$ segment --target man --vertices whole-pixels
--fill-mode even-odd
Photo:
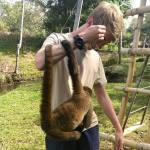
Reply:
[[[122,129],[119,122],[114,110],[110,99],[105,89],[105,85],[107,81],[105,75],[102,63],[99,54],[93,49],[97,48],[101,48],[105,44],[116,40],[119,36],[121,32],[123,21],[123,16],[120,10],[116,5],[105,2],[101,2],[88,17],[87,22],[78,29],[70,33],[65,34],[53,33],[48,36],[40,50],[37,53],[35,57],[37,68],[42,71],[44,67],[45,57],[44,52],[46,45],[52,45],[53,64],[53,75],[52,106],[53,111],[58,105],[62,103],[61,99],[68,99],[71,95],[71,83],[69,73],[68,74],[67,61],[65,55],[65,51],[62,45],[61,46],[61,41],[67,39],[71,44],[77,56],[80,70],[81,74],[81,79],[83,86],[89,87],[90,89],[94,88],[98,101],[101,105],[104,111],[114,126],[116,130],[115,136],[116,138],[115,146],[115,150],[123,150],[123,134]],[[46,137],[46,149],[49,150],[99,150],[99,134],[97,116],[93,111],[93,118],[92,123],[89,129],[85,129],[82,133],[81,138],[77,141],[69,141],[65,142],[61,141],[57,141],[57,139],[53,139]],[[86,47],[86,51],[80,50],[84,47]]]

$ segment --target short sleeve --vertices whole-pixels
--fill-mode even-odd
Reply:
[[[45,40],[43,43],[42,47],[46,47],[44,46],[49,45],[58,44],[60,41],[57,34],[55,33],[51,33]]]
[[[107,82],[107,80],[105,74],[104,68],[102,62],[101,57],[99,57],[99,61],[98,70],[96,75],[96,79],[94,83],[94,85],[98,84],[99,82],[101,85],[105,85]]]

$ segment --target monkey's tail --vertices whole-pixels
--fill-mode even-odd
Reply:
[[[65,40],[61,42],[63,43],[62,44],[66,51],[66,55],[68,56],[68,66],[69,72],[71,76],[73,88],[73,91],[76,93],[80,93],[84,90],[83,89],[81,82],[79,70],[76,56],[69,42],[70,41]]]
[[[50,45],[46,46],[45,51],[45,64],[43,80],[42,95],[42,99],[40,108],[41,120],[41,126],[44,131],[46,131],[49,126],[50,126],[51,114],[51,103],[52,93],[51,95],[52,87],[52,82],[53,70],[52,53],[52,47],[53,46]]]

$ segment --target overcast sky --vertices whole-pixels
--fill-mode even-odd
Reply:
[[[135,8],[139,7],[140,5],[140,1],[142,0],[132,0],[132,7]],[[150,5],[150,0],[147,0],[147,4],[145,5]]]

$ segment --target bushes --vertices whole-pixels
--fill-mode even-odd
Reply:
[[[20,36],[18,32],[18,34],[8,33],[0,33],[0,52],[2,52],[6,54],[11,54],[15,55],[16,53],[17,45],[19,42],[19,36]],[[23,53],[25,53],[31,51],[35,52],[35,51],[41,47],[43,40],[44,42],[44,38],[45,37],[41,36],[42,37],[38,36],[24,35],[23,38],[22,48],[20,52]]]

